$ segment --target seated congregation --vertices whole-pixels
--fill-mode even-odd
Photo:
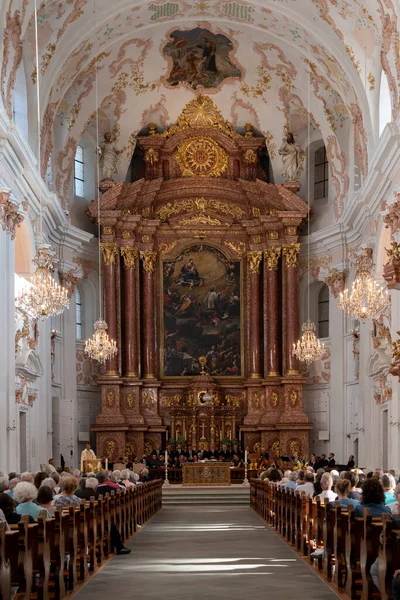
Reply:
[[[344,471],[322,467],[315,470],[311,465],[282,471],[275,465],[259,470],[258,479],[251,479],[251,504],[253,509],[278,531],[303,557],[307,557],[321,572],[326,579],[349,597],[400,599],[400,483],[396,481],[394,471],[384,472],[381,468],[366,473],[357,468]]]
[[[77,468],[72,474],[64,471],[60,474],[48,463],[38,473],[0,473],[0,598],[39,598],[49,597],[62,598],[73,592],[113,554],[122,555],[131,553],[124,543],[161,507],[161,481],[141,482],[137,474],[127,469],[120,471],[100,471],[83,475]]]

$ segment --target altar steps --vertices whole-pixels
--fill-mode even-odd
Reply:
[[[241,486],[219,487],[183,487],[180,485],[173,485],[169,488],[163,488],[162,493],[162,503],[163,507],[178,506],[218,506],[222,507],[227,506],[239,506],[246,507],[250,505],[250,488],[246,488]]]

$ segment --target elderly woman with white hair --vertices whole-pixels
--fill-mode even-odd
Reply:
[[[125,487],[126,489],[130,488],[135,487],[135,484],[134,483],[130,481],[130,471],[127,469],[125,469],[121,471],[121,482]]]
[[[36,500],[38,492],[37,488],[32,483],[26,482],[19,482],[14,489],[13,498],[18,505],[15,511],[20,515],[28,514],[35,519],[39,518],[40,513],[43,509],[33,502]],[[45,510],[47,519],[50,519],[51,517],[49,512]]]
[[[396,484],[394,477],[389,473],[385,473],[382,477],[381,481],[384,489],[385,497],[385,505],[387,505],[396,502],[396,497],[394,491]]]

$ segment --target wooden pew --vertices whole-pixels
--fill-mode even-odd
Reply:
[[[348,521],[348,513],[341,507],[339,502],[336,501],[333,509],[335,516],[334,539],[334,544],[333,544],[335,560],[335,566],[333,580],[334,583],[339,590],[345,588],[347,570],[346,567],[346,533]]]
[[[379,555],[380,535],[381,534],[383,525],[381,519],[373,519],[368,509],[364,507],[363,514],[363,524],[360,548],[360,565],[362,577],[362,600],[367,600],[372,597],[373,592],[375,588],[370,572],[371,566]]]
[[[7,526],[5,522],[0,522],[0,597],[5,600],[9,600],[11,597],[12,586],[18,584],[18,566],[19,544],[19,531],[7,531]]]

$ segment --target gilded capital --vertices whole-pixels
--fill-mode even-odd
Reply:
[[[117,257],[119,253],[119,249],[117,244],[112,242],[102,242],[100,246],[103,256],[104,265],[109,266],[114,265]]]
[[[135,269],[136,264],[136,260],[138,257],[138,251],[136,247],[125,246],[121,246],[123,247],[120,247],[121,256],[123,257],[124,261],[124,267],[127,269]]]
[[[157,257],[157,253],[153,251],[147,250],[143,251],[140,251],[140,259],[142,260],[143,264],[143,269],[147,272],[153,272],[155,268],[156,259]]]
[[[248,251],[247,253],[247,257],[249,269],[249,272],[253,274],[258,274],[260,271],[260,265],[262,258],[262,251]]]
[[[14,240],[16,235],[16,228],[21,225],[21,224],[24,219],[23,215],[19,214],[19,209],[17,204],[9,200],[10,191],[4,192],[0,192],[0,222],[4,231],[7,231],[11,233],[11,239]]]
[[[294,243],[296,244],[291,244],[284,247],[283,250],[283,256],[285,257],[286,265],[287,268],[292,267],[297,267],[298,255],[300,248],[300,243]]]
[[[265,262],[266,268],[270,271],[277,268],[278,266],[278,262],[281,255],[281,248],[279,247],[270,247],[272,248],[267,248],[264,252]]]

